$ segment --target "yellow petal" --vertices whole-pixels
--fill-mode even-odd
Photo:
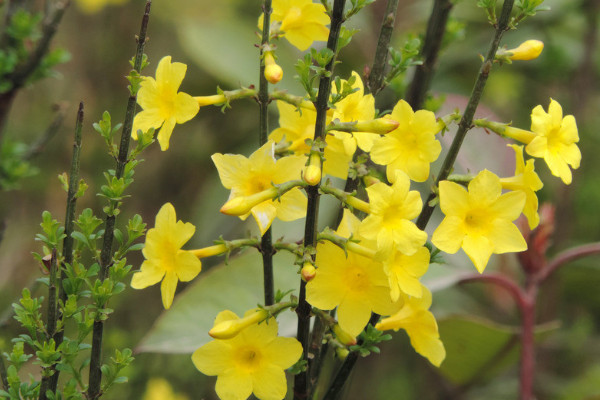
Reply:
[[[284,370],[274,365],[266,365],[255,371],[252,376],[253,391],[256,397],[260,399],[271,400],[280,400],[285,397],[287,390],[287,383]]]
[[[166,120],[162,126],[157,136],[158,141],[160,145],[162,151],[166,151],[169,147],[169,143],[171,135],[175,125],[175,118],[171,118]]]
[[[494,249],[493,245],[485,236],[477,236],[467,235],[463,240],[462,248],[472,261],[479,272],[482,273],[484,270]]]
[[[156,262],[146,260],[142,264],[141,268],[139,272],[134,273],[131,283],[131,287],[135,289],[143,289],[150,286],[160,282],[165,274],[164,268],[161,268],[159,264],[155,263]]]
[[[192,361],[194,365],[199,371],[208,376],[218,375],[231,368],[233,353],[231,346],[229,345],[227,341],[217,340],[213,340],[198,348],[192,355]]]
[[[216,382],[215,390],[219,398],[225,400],[245,400],[252,394],[253,384],[251,375],[240,368],[231,368],[224,373],[219,375]]]
[[[277,218],[283,221],[293,221],[302,218],[306,215],[307,199],[303,191],[298,188],[294,188],[281,196],[280,201],[275,199],[272,204],[277,208]]]
[[[178,281],[176,273],[173,271],[167,271],[161,285],[161,292],[163,305],[165,309],[169,309],[173,301]]]
[[[506,220],[501,219],[497,219],[493,222],[493,226],[490,232],[489,237],[490,242],[494,245],[494,253],[498,254],[510,252],[520,252],[527,249],[527,244],[518,228],[512,223]]]
[[[248,177],[248,173],[251,167],[249,160],[244,156],[236,154],[224,154],[216,153],[211,157],[218,171],[219,177],[224,187],[228,189],[231,189],[237,186]]]
[[[447,216],[440,224],[433,234],[431,240],[434,245],[441,250],[450,254],[454,254],[461,248],[465,235],[465,231],[463,225],[463,219],[453,216]]]
[[[201,269],[201,262],[194,254],[189,251],[180,250],[176,256],[176,273],[179,280],[183,282],[187,282],[192,280],[200,273]]]
[[[440,208],[446,216],[456,216],[463,219],[467,212],[469,203],[467,191],[461,186],[453,182],[447,181],[441,181],[439,184],[439,190]]]
[[[193,98],[193,97],[186,93],[181,92],[176,94],[174,109],[174,116],[178,124],[181,124],[190,120],[197,114],[199,110],[199,106],[198,101]]]
[[[168,92],[176,93],[184,78],[187,68],[185,64],[177,62],[171,63],[171,56],[164,56],[159,62],[156,72],[156,80],[159,91],[170,91]]]

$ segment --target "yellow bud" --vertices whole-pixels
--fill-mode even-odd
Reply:
[[[371,175],[367,175],[363,177],[363,182],[366,187],[368,187],[381,182],[379,179]]]
[[[244,329],[250,326],[258,323],[264,320],[268,317],[268,312],[263,309],[257,309],[255,312],[243,318],[224,321],[217,324],[208,332],[210,336],[216,339],[230,339],[236,336]]]
[[[382,117],[384,118],[373,119],[375,120],[358,121],[356,122],[355,129],[360,132],[369,132],[381,134],[385,134],[390,132],[394,130],[398,127],[399,123],[396,121],[388,117]]]
[[[227,100],[223,94],[216,94],[218,95],[202,96],[197,96],[193,98],[198,102],[198,103],[200,107],[204,106],[217,104],[222,103],[223,103]]]
[[[194,250],[190,250],[196,257],[200,258],[204,258],[222,254],[228,251],[226,244],[219,244],[217,245],[211,246],[199,249]]]
[[[319,154],[315,153],[311,153],[309,160],[309,164],[304,173],[303,177],[304,181],[308,183],[309,185],[314,186],[320,183],[322,174],[321,167],[321,160]]]
[[[264,57],[265,65],[264,75],[268,82],[272,84],[276,84],[282,79],[283,75],[283,71],[281,67],[276,63],[272,52],[266,52]]]
[[[313,279],[316,275],[316,268],[310,263],[305,263],[301,270],[301,274],[302,278],[305,282],[308,282]]]
[[[345,331],[338,325],[340,324],[335,324],[332,329],[337,338],[339,342],[347,346],[351,346],[357,344],[356,338]]]
[[[283,75],[283,71],[281,67],[277,64],[271,64],[273,65],[268,65],[265,67],[264,74],[265,77],[269,83],[274,84],[278,83],[282,79]]]
[[[537,40],[528,40],[520,44],[517,48],[506,50],[507,55],[510,60],[532,60],[538,57],[541,53],[544,47],[544,42]]]
[[[344,360],[346,359],[349,354],[349,350],[345,348],[341,347],[337,347],[339,348],[336,348],[336,354],[339,359],[343,361]]]
[[[258,193],[248,196],[241,196],[232,198],[224,204],[220,210],[221,213],[228,215],[242,216],[250,212],[252,208],[264,201],[272,199],[277,196],[277,189],[273,187]]]

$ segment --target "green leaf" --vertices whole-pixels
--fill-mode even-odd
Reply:
[[[262,258],[258,252],[251,250],[231,259],[228,265],[222,264],[200,274],[194,283],[175,299],[173,306],[162,314],[148,333],[137,347],[136,352],[184,353],[191,353],[211,339],[207,333],[213,326],[214,319],[219,312],[227,309],[241,315],[247,310],[264,303],[263,290]],[[300,279],[294,261],[294,256],[281,252],[274,257],[275,288],[284,291],[298,288]],[[295,335],[296,327],[296,317],[294,313],[284,312],[278,318],[280,336]]]
[[[454,383],[460,385],[465,385],[476,379],[480,381],[489,379],[518,362],[520,345],[519,340],[520,328],[516,327],[501,325],[485,319],[465,316],[456,316],[438,321],[440,337],[445,346],[447,355],[439,370],[441,374]],[[559,326],[559,322],[550,322],[536,327],[536,339],[540,340]]]

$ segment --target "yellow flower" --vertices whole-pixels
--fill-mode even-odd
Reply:
[[[301,172],[304,167],[306,158],[299,156],[288,156],[275,160],[274,155],[274,143],[269,141],[247,158],[241,155],[227,154],[223,155],[219,153],[213,155],[212,159],[216,166],[222,183],[224,187],[231,190],[229,201],[241,197],[246,197],[266,191],[276,185],[301,178]],[[251,213],[255,219],[262,235],[267,231],[276,217],[284,221],[290,221],[305,217],[307,200],[300,189],[296,187],[276,199],[269,198],[252,207],[251,212],[239,217],[244,221]]]
[[[192,356],[192,360],[196,368],[205,375],[217,377],[215,390],[221,400],[242,400],[247,398],[253,393],[260,400],[280,400],[285,397],[287,390],[287,383],[284,370],[292,366],[302,356],[302,345],[294,338],[277,337],[278,327],[276,319],[272,318],[259,324],[252,325],[244,329],[236,336],[230,339],[221,340],[217,339],[206,344],[195,351]],[[237,315],[230,311],[220,312],[214,323],[216,325],[225,321],[238,319]]]
[[[332,120],[338,119],[341,122],[347,122],[371,120],[375,118],[375,104],[374,97],[370,94],[364,96],[364,86],[361,78],[357,72],[353,71],[352,75],[355,79],[352,88],[358,90],[336,103],[333,112]],[[335,136],[343,140],[347,137],[354,137],[359,147],[366,152],[370,151],[372,146],[375,135],[371,133],[363,132],[354,132],[352,135],[345,132],[334,132]],[[332,85],[332,94],[338,93],[335,85]],[[346,81],[342,80],[342,86]]]
[[[355,337],[364,329],[368,322],[372,312],[384,315],[389,315],[396,311],[402,303],[395,303],[391,301],[388,280],[383,270],[383,265],[378,261],[362,256],[350,251],[346,255],[343,250],[330,242],[324,242],[317,245],[316,265],[317,269],[315,277],[306,284],[306,299],[312,305],[323,310],[331,310],[338,306],[337,315],[338,321],[342,330]],[[352,227],[354,233],[358,224],[358,219],[347,211],[342,220],[338,234],[346,236],[348,227]]]
[[[123,4],[128,0],[76,0],[79,9],[83,12],[87,14],[93,14],[98,12],[106,6],[112,4],[118,5]]]
[[[136,115],[133,122],[132,137],[137,140],[137,130],[146,131],[151,128],[161,128],[158,134],[158,140],[162,151],[167,150],[172,132],[176,123],[181,124],[193,118],[199,111],[198,101],[188,94],[178,91],[186,72],[187,66],[182,63],[171,63],[171,57],[167,56],[162,58],[158,64],[156,72],[156,79],[149,77],[145,77],[137,94],[137,102],[144,109]]]
[[[175,394],[170,384],[165,379],[161,378],[153,378],[148,381],[146,391],[144,395],[143,400],[188,400],[187,396],[179,394]]]
[[[310,151],[310,146],[305,142],[314,138],[316,115],[316,111],[303,108],[300,112],[295,106],[282,101],[277,101],[277,106],[279,113],[279,123],[280,127],[271,132],[269,139],[278,142],[284,140],[291,143],[288,149],[298,155],[307,155]],[[343,179],[347,178],[349,166],[356,148],[356,141],[349,134],[340,139],[333,135],[327,135],[326,140],[327,145],[324,150],[324,159],[323,172],[328,175]]]
[[[432,299],[431,293],[424,285],[422,290],[423,294],[421,298],[410,297],[406,297],[404,305],[397,313],[387,318],[382,319],[376,326],[376,329],[383,330],[393,329],[396,331],[400,329],[404,329],[410,338],[411,344],[416,352],[428,359],[434,365],[439,367],[446,355],[444,346],[440,339],[436,320],[432,313],[428,310],[431,305]]]
[[[384,262],[384,271],[388,277],[391,297],[392,301],[397,301],[402,293],[415,297],[422,297],[422,285],[418,279],[426,273],[429,265],[430,257],[430,253],[428,249],[424,247],[420,247],[413,255],[406,255],[398,251],[394,250],[388,258]]]
[[[526,196],[522,190],[501,194],[502,189],[500,179],[490,171],[484,170],[477,175],[468,185],[468,192],[461,186],[455,183],[447,181],[440,182],[439,189],[440,208],[445,215],[444,219],[432,235],[432,243],[441,250],[451,254],[455,253],[462,247],[480,273],[484,270],[492,253],[499,254],[509,252],[519,252],[527,249],[527,245],[522,235],[516,226],[512,223],[521,213],[525,204]]]
[[[538,199],[535,192],[542,188],[543,184],[534,169],[534,160],[529,160],[525,163],[523,155],[523,146],[515,145],[508,145],[514,149],[516,162],[515,176],[508,178],[501,178],[500,180],[503,189],[512,190],[522,190],[526,195],[526,202],[522,213],[527,217],[530,229],[534,229],[539,223],[540,218],[538,212]]]
[[[399,122],[399,127],[393,131],[376,140],[371,150],[371,157],[374,163],[386,166],[388,180],[393,181],[395,172],[399,170],[404,172],[413,180],[417,182],[425,182],[429,176],[430,164],[437,159],[441,151],[441,145],[434,135],[439,132],[440,128],[436,121],[435,116],[431,111],[421,110],[414,112],[408,103],[401,99],[394,108],[391,114],[392,119]]]
[[[367,239],[377,241],[377,249],[385,254],[390,254],[394,248],[407,255],[413,255],[419,247],[423,246],[427,239],[427,234],[419,229],[410,220],[417,217],[422,208],[422,202],[418,191],[410,191],[410,181],[407,175],[397,170],[395,182],[390,186],[380,182],[366,188],[369,199],[370,208],[369,215],[362,222],[360,228],[360,234]]]
[[[531,116],[532,119],[531,130],[536,136],[526,145],[526,152],[534,157],[544,158],[553,175],[561,178],[565,184],[570,184],[572,180],[572,175],[568,165],[575,169],[579,168],[581,157],[580,150],[576,144],[579,140],[575,119],[572,115],[568,115],[563,118],[563,114],[562,109],[559,103],[551,99],[547,114],[540,104],[533,109]]]
[[[316,4],[309,0],[273,0],[272,7],[271,22],[279,25],[278,30],[284,33],[279,35],[284,37],[294,46],[303,51],[309,48],[314,41],[327,41],[330,30],[325,26],[330,23],[330,19],[326,12],[325,7],[321,4]],[[264,15],[260,15],[258,25],[262,31]]]
[[[134,289],[142,289],[162,281],[161,287],[162,301],[165,309],[169,309],[172,303],[178,281],[187,282],[196,277],[201,270],[201,261],[190,251],[180,249],[193,235],[195,231],[194,224],[177,221],[174,207],[170,203],[166,203],[161,208],[156,216],[155,227],[148,230],[144,249],[142,250],[145,260],[142,264],[140,270],[133,275],[131,285]]]

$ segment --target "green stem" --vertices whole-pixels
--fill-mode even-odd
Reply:
[[[345,0],[334,0],[331,18],[330,33],[328,39],[327,46],[333,53],[333,57],[325,68],[328,73],[321,75],[316,105],[316,118],[314,140],[320,139],[325,142],[326,117],[331,87],[331,79],[336,60],[339,35],[344,18],[344,12]],[[308,364],[309,370],[311,366],[308,357],[308,352],[310,336],[310,316],[311,308],[306,299],[306,282],[301,280],[299,292],[298,306],[296,310],[298,318],[297,337],[303,348],[303,358]],[[310,186],[306,189],[308,199],[304,241],[305,249],[316,248],[316,230],[318,218],[319,200],[319,184]],[[306,400],[310,391],[308,385],[308,371],[302,371],[294,377],[294,400]]]
[[[264,57],[265,47],[268,46],[270,34],[270,18],[272,11],[271,0],[265,0],[263,6],[263,16],[264,14],[262,37],[260,49],[259,89],[258,98],[258,102],[260,110],[259,115],[259,146],[264,145],[268,139],[268,106],[270,101],[268,89],[268,82],[265,77],[265,66]],[[264,295],[265,305],[270,305],[274,303],[274,287],[273,258],[274,250],[272,244],[272,231],[270,227],[261,238],[261,250],[263,261]]]
[[[369,74],[367,87],[373,95],[376,95],[384,86],[385,69],[387,65],[387,59],[389,51],[389,46],[395,22],[395,17],[399,0],[389,0],[385,11],[384,18],[382,23],[374,60],[373,65]]]
[[[495,58],[501,39],[505,31],[508,30],[508,24],[513,6],[515,0],[505,0],[503,6],[499,22],[485,60],[481,67],[467,105],[462,117],[459,123],[457,131],[450,148],[439,173],[435,185],[437,187],[440,181],[444,180],[448,177],[452,170],[459,151],[467,132],[471,127],[475,112],[479,103]],[[437,195],[432,191],[424,204],[422,211],[417,220],[417,228],[424,230],[433,212],[435,206],[429,204]]]
[[[89,383],[87,395],[88,400],[95,400],[101,396],[101,381],[102,377],[101,366],[101,358],[103,327],[103,321],[95,320],[93,328],[92,344],[89,377]],[[131,94],[128,100],[125,117],[122,130],[116,169],[116,175],[117,179],[121,178],[128,158],[131,135],[132,125],[136,109],[137,94]],[[102,282],[107,277],[112,258],[112,251],[114,235],[115,220],[115,216],[106,216],[105,230],[100,258],[100,262],[101,268],[99,274],[99,278]],[[134,65],[134,69],[139,73],[141,68],[151,5],[151,0],[147,0],[139,34],[137,38],[137,47]],[[98,304],[98,309],[104,308],[105,304]]]
[[[429,19],[426,34],[421,53],[423,60],[423,64],[417,67],[412,81],[408,89],[406,96],[406,100],[414,110],[420,109],[424,102],[427,92],[430,88],[443,38],[446,28],[450,12],[454,3],[450,0],[435,0],[432,12]]]
[[[76,201],[76,196],[79,186],[80,157],[82,138],[82,130],[84,114],[84,107],[81,101],[78,111],[76,122],[71,165],[69,175],[69,182],[65,215],[65,227],[62,254],[64,258],[60,273],[58,289],[58,297],[60,302],[65,303],[67,299],[62,283],[66,276],[65,272],[66,264],[72,265],[73,259],[73,239],[71,235],[73,231],[75,217]],[[63,342],[64,334],[63,328],[56,332],[53,328],[51,331],[57,347]],[[51,379],[49,388],[52,392],[56,392],[60,371],[55,371]],[[59,310],[56,317],[62,320],[62,312]]]
[[[47,335],[46,340],[50,341],[56,330],[57,322],[57,295],[56,291],[57,281],[56,283],[57,275],[57,249],[53,248],[49,271],[48,299],[47,320],[47,327],[46,325]],[[54,375],[59,374],[56,370],[56,364],[54,364],[48,368],[55,373],[49,376],[44,374],[40,384],[39,400],[46,400],[47,398],[46,394],[49,388],[54,393],[56,389],[52,390],[51,386]]]

